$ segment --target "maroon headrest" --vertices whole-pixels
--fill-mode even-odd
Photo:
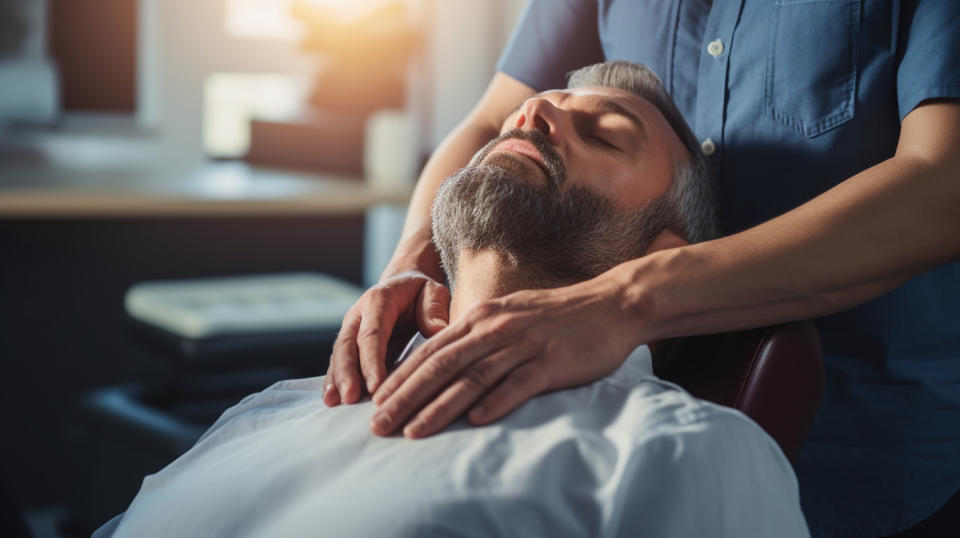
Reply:
[[[697,397],[740,410],[753,419],[775,439],[787,457],[792,460],[802,444],[818,410],[823,392],[823,368],[821,347],[816,329],[811,321],[802,321],[742,331],[666,340],[653,347],[654,371],[660,378],[676,383]]]

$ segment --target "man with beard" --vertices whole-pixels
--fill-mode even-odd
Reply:
[[[539,372],[540,364],[512,357],[467,369],[461,381],[446,390],[470,394],[489,375],[532,381],[540,395],[520,405],[495,408],[470,422],[485,423],[516,408],[502,420],[477,428],[459,420],[441,433],[415,442],[399,436],[372,436],[367,425],[381,417],[372,401],[330,408],[323,400],[324,377],[282,382],[230,408],[188,453],[147,479],[127,512],[103,527],[95,536],[473,536],[807,536],[792,468],[771,438],[742,413],[697,399],[653,375],[647,346],[625,351],[616,365],[591,362],[590,348],[609,344],[601,337],[584,343],[582,360],[600,380],[571,389],[551,391],[553,382],[569,385],[584,367]],[[547,137],[537,122],[506,129],[442,186],[433,207],[435,240],[452,288],[451,321],[466,315],[475,304],[523,290],[560,287],[592,278],[619,263],[655,250],[710,237],[714,231],[709,180],[692,136],[653,75],[640,65],[616,63],[594,66],[572,76],[573,89],[543,93],[523,106],[540,108],[537,118],[565,125],[569,138]],[[431,343],[417,335],[404,352],[389,380],[419,372],[414,349]],[[441,406],[436,412],[457,418],[464,410]],[[423,395],[445,403],[448,393]]]
[[[410,359],[449,383],[459,370],[443,363],[478,362],[513,345],[525,355],[570,365],[585,339],[622,341],[595,350],[594,361],[613,361],[625,348],[664,339],[758,327],[814,318],[823,347],[825,380],[821,408],[795,462],[805,513],[816,537],[872,537],[927,530],[955,533],[960,506],[960,267],[960,54],[960,2],[937,0],[722,0],[529,0],[482,96],[430,156],[417,182],[397,247],[375,285],[348,312],[331,360],[334,381],[327,401],[350,404],[371,393],[396,417],[420,417],[422,409],[382,395],[386,341],[401,320],[416,320],[418,329],[433,337],[423,353]],[[432,244],[430,208],[441,183],[496,134],[511,110],[539,92],[559,86],[569,71],[606,59],[639,61],[659,75],[697,135],[714,174],[721,208],[720,239],[655,252],[613,268],[601,276],[560,290],[545,289],[488,303],[454,323],[448,323],[443,271]],[[430,387],[411,376],[399,395],[406,398]],[[427,432],[439,428],[426,415]]]

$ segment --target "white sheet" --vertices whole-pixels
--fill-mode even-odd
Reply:
[[[612,376],[590,385],[539,396],[493,426],[472,427],[461,421],[439,435],[423,440],[376,437],[369,432],[369,421],[376,408],[369,402],[327,409],[321,400],[322,377],[281,382],[229,409],[192,449],[160,472],[145,479],[141,490],[116,528],[115,537],[366,536],[604,536],[699,537],[808,536],[793,471],[774,441],[757,425],[737,411],[707,403],[652,376],[648,348],[640,346]]]

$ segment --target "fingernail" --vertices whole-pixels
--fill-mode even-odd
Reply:
[[[370,394],[373,394],[375,387],[376,383],[374,378],[373,377],[369,377],[368,379],[367,377],[367,389]]]
[[[341,398],[346,398],[348,391],[349,386],[348,382],[341,382],[338,388]]]
[[[405,427],[403,431],[405,437],[411,437],[416,436],[423,432],[425,425],[421,419],[417,418]]]
[[[388,430],[390,425],[390,420],[388,416],[384,413],[376,413],[371,422],[372,426],[377,429],[384,432]]]

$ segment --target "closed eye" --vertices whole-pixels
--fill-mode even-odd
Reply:
[[[595,143],[615,150],[620,151],[620,148],[602,136],[596,135],[588,135],[587,138]]]

